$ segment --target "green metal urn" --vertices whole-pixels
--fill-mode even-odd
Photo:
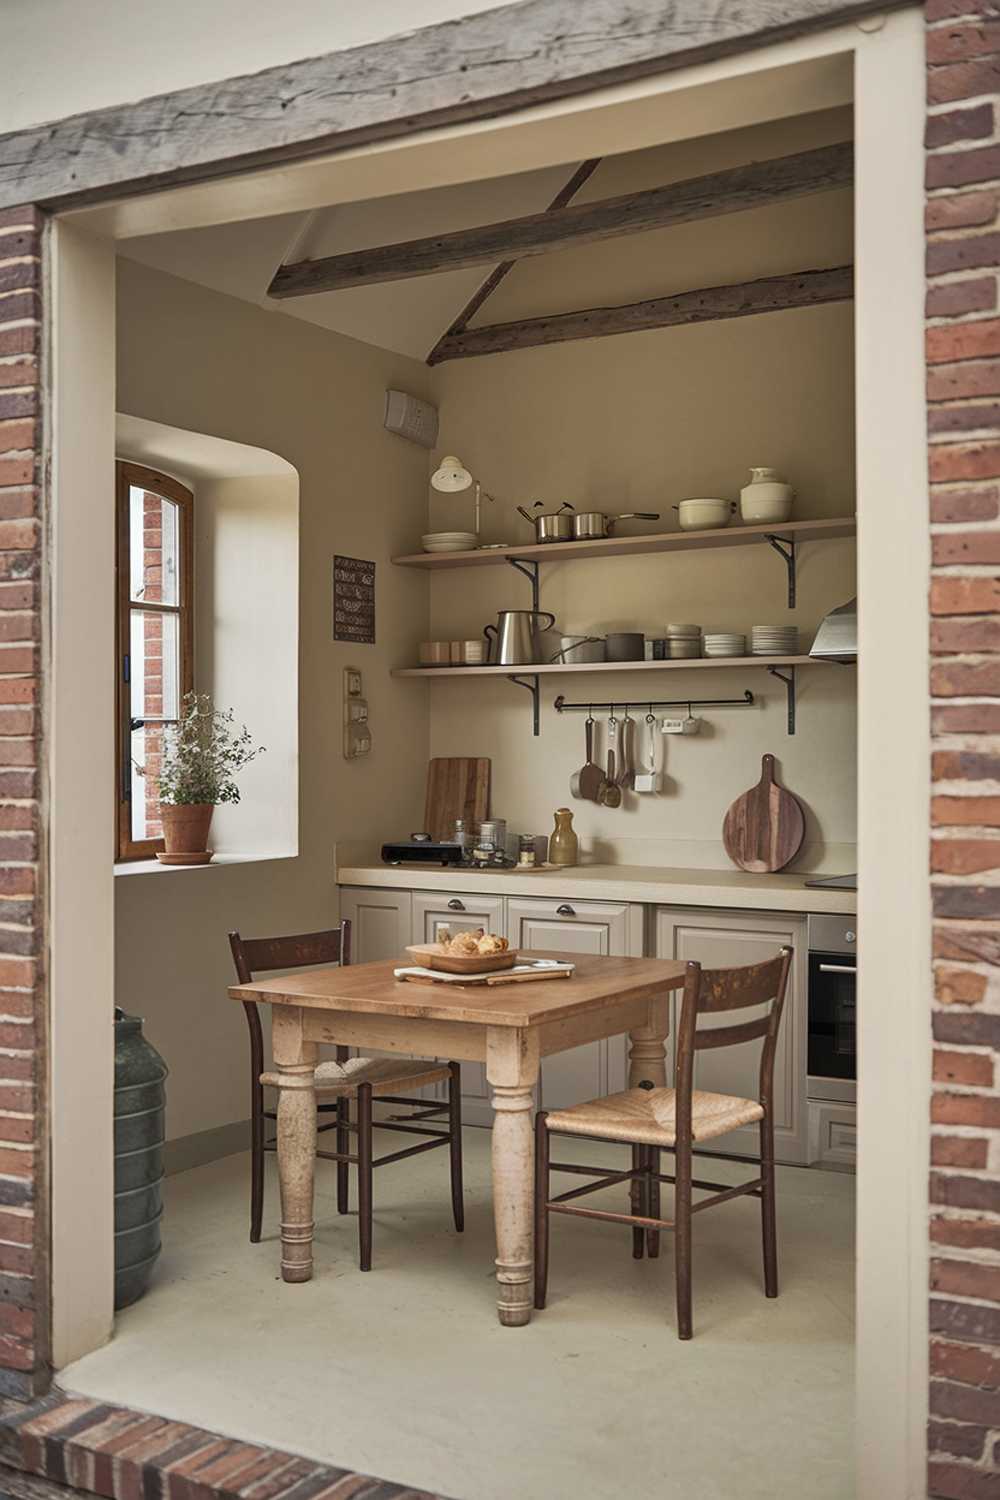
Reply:
[[[165,1136],[165,1080],[169,1071],[157,1050],[142,1036],[142,1019],[115,1008],[114,1195],[115,1219],[115,1309],[125,1308],[143,1295],[161,1249],[160,1222],[162,1211],[163,1151]]]

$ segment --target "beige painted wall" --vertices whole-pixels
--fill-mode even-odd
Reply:
[[[387,667],[405,657],[426,613],[426,581],[417,575],[389,574],[388,560],[419,529],[426,500],[426,452],[382,430],[383,391],[390,383],[430,395],[430,380],[420,365],[121,260],[118,281],[118,403],[121,410],[147,419],[267,449],[292,463],[300,479],[300,725],[300,813],[298,858],[189,871],[134,873],[116,878],[117,1003],[146,1017],[148,1034],[171,1066],[168,1128],[171,1139],[230,1122],[247,1115],[247,1060],[244,1016],[223,994],[231,976],[226,931],[303,930],[331,922],[337,914],[332,855],[336,839],[368,837],[373,829],[407,829],[422,801],[428,731],[428,701],[389,678]],[[331,558],[336,551],[377,561],[377,645],[354,648],[332,643]],[[342,759],[341,672],[348,663],[364,669],[375,743],[369,759],[349,765]]]
[[[697,494],[737,497],[751,463],[776,465],[798,489],[797,519],[854,512],[853,308],[846,304],[570,344],[446,364],[438,368],[442,420],[439,452],[458,452],[498,500],[485,508],[484,535],[497,541],[531,537],[513,504],[570,500],[579,508],[660,511],[673,527],[673,503]],[[846,867],[856,835],[856,677],[852,668],[814,667],[799,672],[798,734],[786,737],[784,688],[765,674],[731,671],[543,678],[542,738],[531,739],[528,695],[502,680],[443,681],[430,691],[432,754],[490,754],[494,772],[493,809],[523,830],[550,831],[552,809],[567,802],[569,774],[583,761],[583,716],[553,713],[554,696],[732,697],[750,687],[761,701],[752,708],[704,710],[708,730],[696,739],[665,741],[669,792],[658,799],[632,797],[620,812],[576,803],[576,829],[596,850],[650,862],[718,864],[721,818],[732,799],[757,779],[762,752],[776,753],[784,779],[806,804],[809,830],[800,866]],[[851,194],[840,192],[523,262],[484,308],[480,322],[644,297],[852,259]],[[786,610],[783,563],[766,546],[542,567],[542,603],[571,634],[629,627],[660,635],[668,619],[725,628],[794,620],[806,650],[821,616],[855,592],[854,543],[849,539],[801,549],[798,608]],[[600,197],[850,137],[850,112],[833,111],[627,156],[602,164],[581,196]],[[501,607],[529,607],[528,583],[511,570],[498,568],[436,575],[432,583],[431,638],[472,637]],[[431,502],[433,527],[462,525],[471,507],[449,497]]]

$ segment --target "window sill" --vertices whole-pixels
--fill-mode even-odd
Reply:
[[[256,863],[262,864],[298,858],[296,850],[283,853],[215,853],[211,863],[191,866],[165,865],[155,859],[118,862],[113,865],[114,877],[152,874],[177,875],[190,874],[224,868],[229,866]]]

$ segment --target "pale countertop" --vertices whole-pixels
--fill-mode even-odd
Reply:
[[[522,873],[515,869],[482,871],[432,865],[390,865],[379,863],[339,868],[337,878],[340,886],[362,886],[409,890],[501,894],[559,900],[569,899],[821,913],[852,915],[857,911],[857,892],[849,890],[818,890],[805,887],[806,874],[786,873],[756,875],[733,869],[720,870],[619,864],[598,864]]]

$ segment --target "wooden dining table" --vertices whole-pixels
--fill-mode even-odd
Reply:
[[[685,964],[671,960],[547,953],[536,955],[571,961],[576,969],[570,978],[520,981],[501,985],[416,984],[395,979],[398,960],[299,971],[229,988],[231,999],[263,1002],[272,1006],[272,1049],[278,1077],[277,1152],[281,1202],[281,1276],[289,1283],[312,1278],[317,1114],[313,1079],[320,1044],[485,1064],[494,1112],[492,1139],[492,1190],[496,1240],[497,1307],[501,1324],[520,1327],[530,1321],[533,1303],[533,1107],[540,1062],[545,1056],[627,1032],[630,1038],[629,1086],[666,1084],[665,1043],[669,1025],[669,991],[683,987]]]

